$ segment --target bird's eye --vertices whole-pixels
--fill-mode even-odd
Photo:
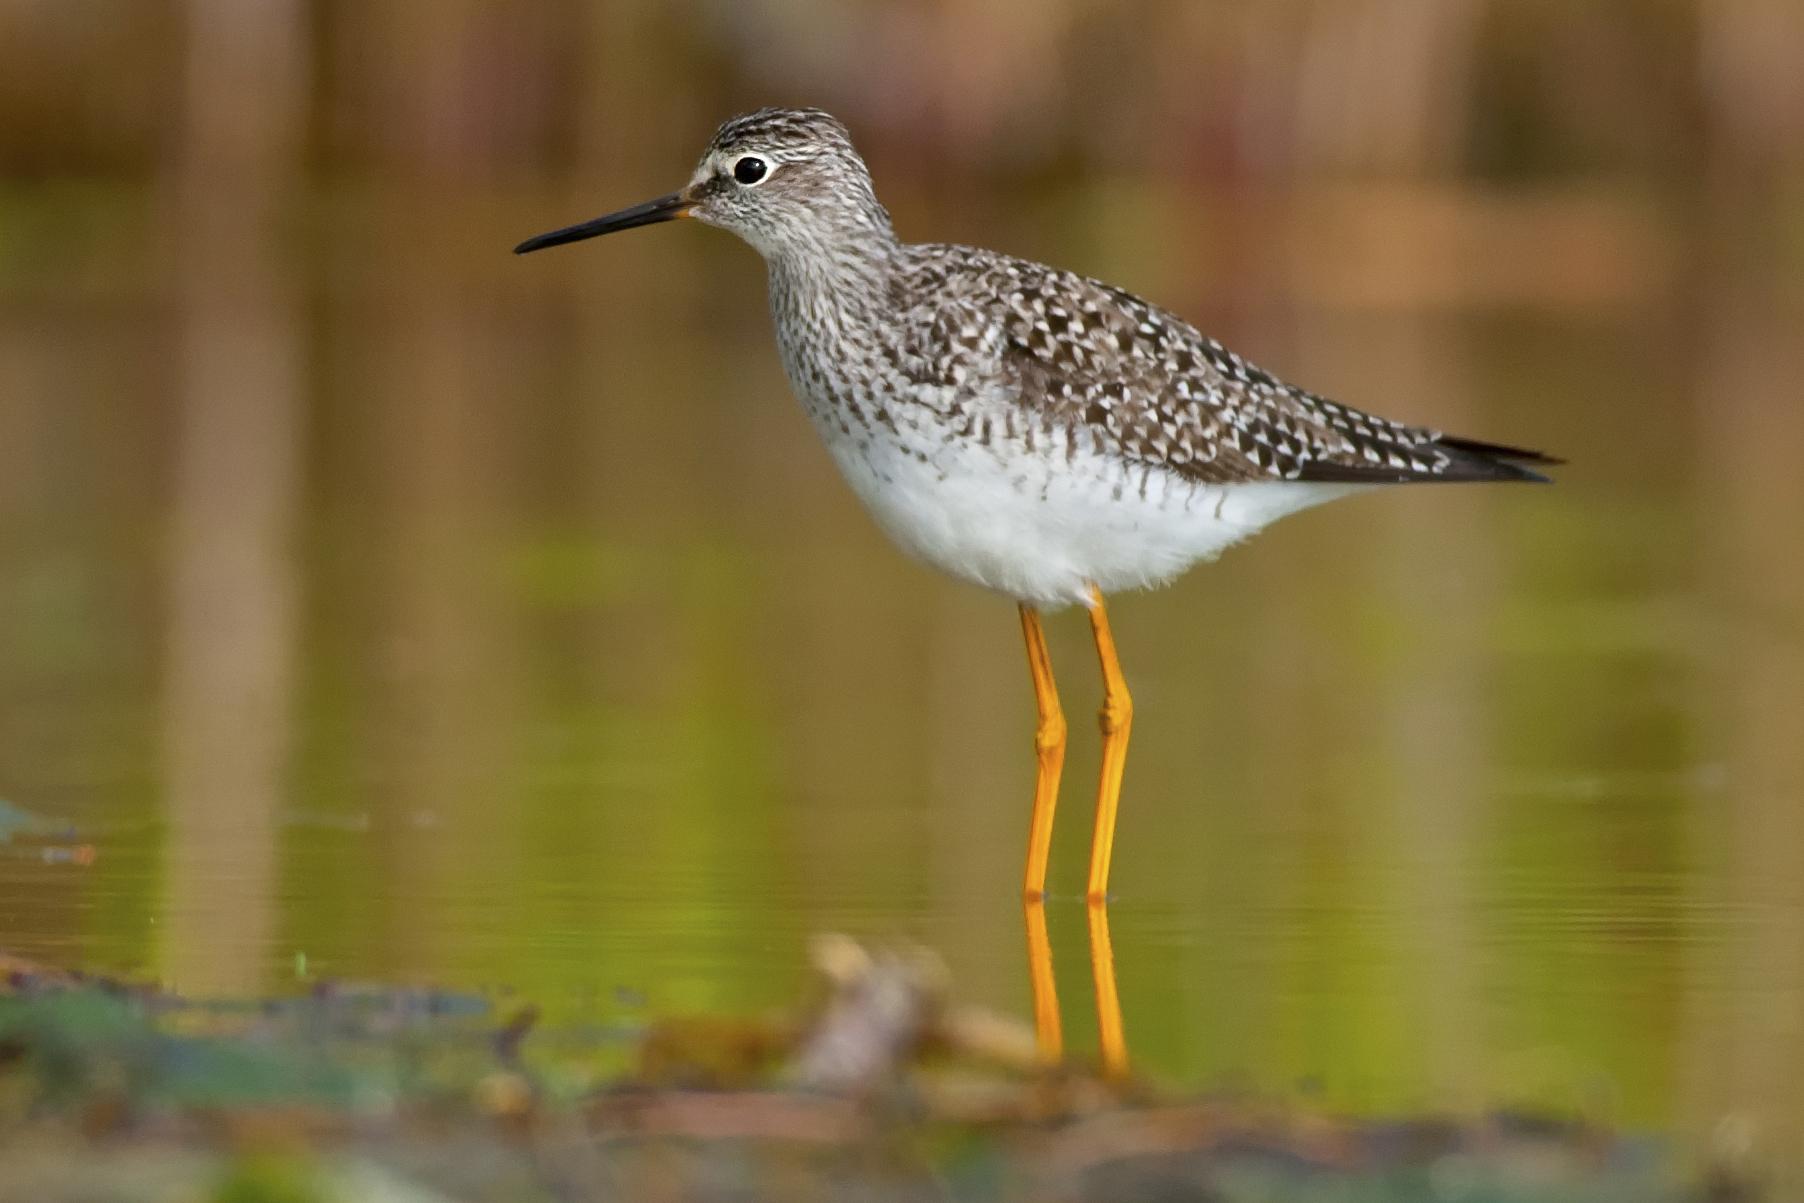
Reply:
[[[767,165],[763,160],[755,156],[741,157],[733,166],[733,175],[736,181],[743,185],[755,185],[767,175]]]

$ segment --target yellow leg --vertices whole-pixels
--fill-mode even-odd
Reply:
[[[1127,1076],[1129,1062],[1122,1015],[1117,986],[1106,903],[1093,900],[1088,906],[1088,916],[1092,969],[1098,1018],[1101,1065],[1104,1075],[1112,1080]]]
[[[1108,881],[1121,782],[1125,764],[1132,719],[1132,702],[1119,663],[1101,592],[1092,588],[1091,622],[1104,682],[1104,699],[1099,718],[1103,738],[1101,770],[1087,890],[1090,903],[1106,901]]]
[[[1038,611],[1024,604],[1019,608],[1035,692],[1038,715],[1035,737],[1037,774],[1025,872],[1024,895],[1028,900],[1042,899],[1066,741],[1066,724],[1061,709]]]
[[[1026,925],[1033,1012],[1037,1051],[1042,1064],[1057,1064],[1062,1058],[1062,1028],[1043,899],[1031,898],[1024,901],[1024,914]]]

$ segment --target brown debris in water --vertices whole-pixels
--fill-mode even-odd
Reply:
[[[0,954],[0,1199],[208,1199],[223,1180],[243,1199],[512,1201],[818,1199],[1210,1200],[1383,1198],[1392,1203],[1478,1196],[1501,1203],[1681,1203],[1704,1195],[1673,1180],[1659,1143],[1625,1138],[1585,1118],[1505,1113],[1376,1121],[1338,1116],[1298,1101],[1172,1097],[1143,1082],[1109,1080],[1080,1064],[1043,1065],[1031,1029],[1018,1019],[956,1004],[944,962],[916,945],[869,946],[831,935],[814,942],[814,996],[792,1014],[753,1019],[675,1018],[652,1023],[632,1043],[629,1074],[611,1077],[586,1069],[595,1050],[544,1027],[531,1005],[498,1015],[466,996],[328,985],[305,996],[215,1012],[122,982],[67,973]],[[1760,1200],[1744,1164],[1706,1171],[1709,1198]],[[273,1172],[286,1194],[256,1195],[254,1185]]]

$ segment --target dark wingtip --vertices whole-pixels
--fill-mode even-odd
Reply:
[[[1551,467],[1563,464],[1564,460],[1535,450],[1457,437],[1444,436],[1436,440],[1436,446],[1451,453],[1456,467],[1468,470],[1450,478],[1546,484],[1553,483],[1551,478],[1527,466]]]
[[[1481,458],[1509,463],[1529,463],[1546,466],[1558,466],[1566,463],[1564,459],[1534,450],[1452,436],[1443,436],[1435,440],[1438,446],[1455,451],[1470,454]]]
[[[1501,481],[1510,481],[1541,484],[1550,484],[1554,482],[1551,477],[1509,461],[1493,461],[1498,470],[1496,475],[1492,478]],[[1550,461],[1556,463],[1562,461]]]
[[[1553,483],[1551,478],[1527,466],[1550,467],[1565,463],[1561,459],[1535,451],[1453,437],[1442,437],[1431,443],[1435,449],[1445,453],[1448,461],[1439,471],[1418,471],[1362,462],[1346,463],[1318,460],[1303,465],[1296,479],[1319,483],[1382,484],[1435,483]]]

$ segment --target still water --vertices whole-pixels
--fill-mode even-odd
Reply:
[[[0,884],[0,948],[60,963],[150,975],[197,994],[251,994],[325,976],[520,990],[561,1014],[761,1010],[795,997],[812,932],[912,938],[943,952],[962,997],[1026,1017],[1029,993],[1018,885],[1032,775],[1032,700],[1012,604],[937,578],[891,551],[842,486],[780,378],[754,255],[710,230],[658,229],[526,262],[503,254],[520,235],[586,214],[533,206],[422,229],[411,213],[350,220],[318,252],[154,259],[123,281],[23,281],[0,300]],[[1137,1068],[1168,1083],[1311,1091],[1362,1112],[1527,1102],[1702,1139],[1731,1116],[1783,1149],[1804,1122],[1804,499],[1797,297],[1733,273],[1579,307],[1351,299],[1086,239],[1058,219],[1003,224],[945,214],[912,223],[1065,263],[1151,293],[1286,377],[1385,413],[1567,455],[1557,488],[1406,488],[1296,516],[1162,592],[1118,599],[1111,611],[1138,707],[1109,910],[1127,1035]],[[1085,623],[1073,612],[1048,623],[1073,734],[1047,907],[1070,1050],[1096,1050],[1082,890],[1099,689]]]

